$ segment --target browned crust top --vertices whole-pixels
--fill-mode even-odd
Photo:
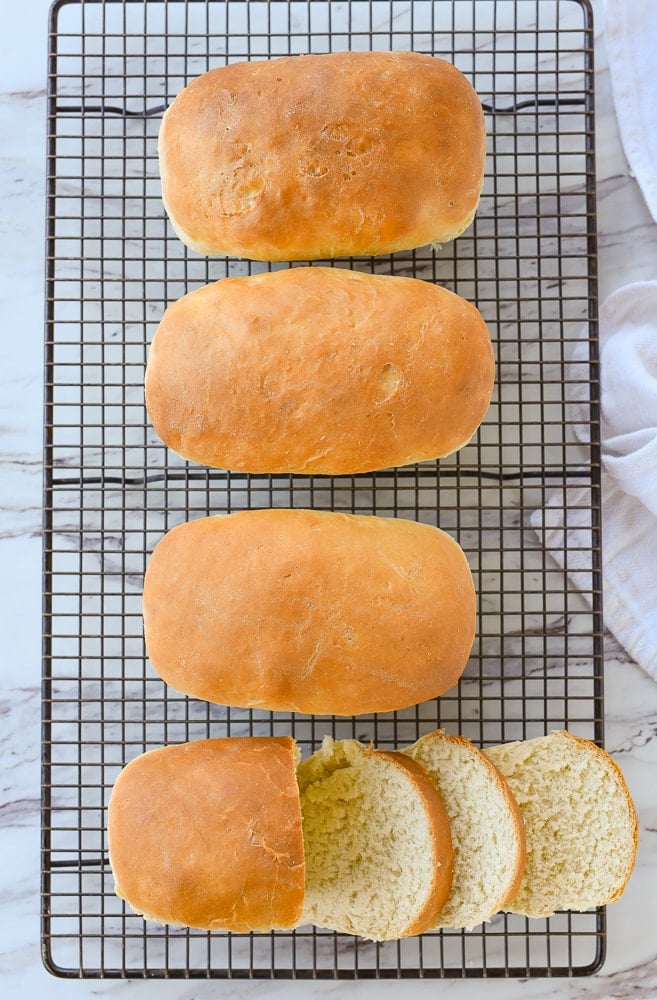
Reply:
[[[164,443],[181,456],[207,466],[254,473],[353,474],[443,457],[466,444],[479,426],[490,404],[496,370],[490,336],[479,310],[461,297],[429,282],[411,278],[366,274],[337,268],[299,267],[263,275],[224,279],[190,293],[168,307],[152,342],[146,373],[146,402],[150,420]]]
[[[289,737],[234,738],[201,740],[153,750],[131,761],[120,773],[113,788],[108,809],[109,854],[118,894],[149,920],[203,929],[241,932],[294,927],[301,917],[304,892],[304,854],[294,741]]]
[[[345,52],[322,55],[315,54],[229,64],[200,75],[178,94],[163,118],[159,141],[163,200],[176,231],[189,246],[203,254],[225,253],[264,260],[293,260],[387,253],[451,239],[469,225],[479,202],[485,163],[485,123],[480,101],[466,77],[448,61],[413,52]]]
[[[449,535],[432,526],[400,518],[377,517],[296,509],[265,509],[194,520],[175,527],[159,541],[150,559],[144,583],[143,608],[146,643],[152,665],[171,687],[195,697],[232,706],[343,715],[395,710],[435,697],[456,684],[466,664],[474,641],[476,600],[472,577],[463,551]]]

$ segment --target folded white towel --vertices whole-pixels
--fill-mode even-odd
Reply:
[[[605,35],[615,107],[624,150],[631,169],[640,186],[653,218],[657,221],[657,75],[655,71],[655,58],[657,47],[657,3],[653,0],[607,0]]]
[[[657,680],[657,282],[642,282],[626,286],[610,296],[600,309],[603,605],[604,623],[636,662]],[[591,591],[591,530],[590,489],[570,484],[552,496],[545,508],[532,513],[532,523],[548,550],[588,599]],[[586,388],[580,377],[582,364],[588,355],[586,328],[573,356],[574,386],[572,409],[576,432],[581,441],[588,440]]]

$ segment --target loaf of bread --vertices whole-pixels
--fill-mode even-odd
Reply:
[[[488,329],[477,308],[450,291],[418,279],[367,274],[342,269],[299,267],[255,276],[224,279],[191,292],[168,307],[151,344],[146,373],[146,405],[151,422],[164,443],[182,457],[212,467],[254,473],[353,474],[443,457],[465,445],[477,430],[489,406],[496,368]]]
[[[291,737],[257,737],[209,739],[149,751],[127,764],[117,777],[107,809],[109,853],[117,894],[147,920],[212,930],[261,931],[310,924],[376,940],[402,938],[436,928],[468,928],[490,918],[497,908],[532,917],[546,917],[558,910],[582,910],[612,902],[621,896],[635,864],[638,820],[624,778],[611,757],[594,744],[565,732],[479,751],[467,740],[434,730],[400,753],[326,736],[320,749],[303,760]]]
[[[501,745],[486,750],[489,757],[506,778],[522,813],[526,834],[527,853],[525,873],[517,894],[504,908],[508,911],[531,917],[547,917],[559,910],[581,911],[613,902],[622,894],[635,864],[638,836],[637,816],[624,777],[613,759],[596,744],[563,731],[555,731],[544,737]]]
[[[334,741],[328,737],[319,751],[301,763],[298,770],[306,860],[306,895],[302,922],[380,941],[420,934],[433,925],[451,890],[454,853],[448,817],[438,788],[422,767],[400,752],[368,749],[355,740]]]
[[[147,920],[208,930],[248,931],[292,928],[298,924],[303,908],[305,876],[301,814],[296,776],[298,751],[291,737],[206,739],[152,750],[130,761],[120,773],[113,787],[108,808],[109,856],[117,894]]]
[[[475,591],[467,559],[456,541],[436,527],[404,519],[295,509],[265,509],[197,519],[172,528],[157,544],[148,563],[143,590],[143,611],[146,645],[152,666],[176,690],[210,702],[233,706],[321,714],[351,715],[397,710],[437,696],[456,684],[467,662],[475,635]]]
[[[427,771],[439,790],[448,816],[455,853],[452,888],[446,903],[431,927],[471,928],[488,920],[517,895],[524,871],[526,851],[524,825],[521,813],[508,784],[489,758],[469,741],[459,736],[452,736],[438,730],[428,733],[404,751]]]
[[[412,52],[361,52],[355,51],[235,63],[215,68],[193,80],[179,93],[163,117],[159,137],[159,159],[163,201],[176,234],[189,247],[203,255],[225,254],[266,261],[299,260],[389,253],[453,239],[470,225],[477,209],[483,182],[486,150],[485,122],[480,101],[466,77],[446,60]]]

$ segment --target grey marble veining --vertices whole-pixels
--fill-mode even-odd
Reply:
[[[4,636],[0,696],[0,745],[3,751],[0,838],[6,860],[0,879],[2,935],[0,970],[3,987],[14,996],[20,989],[38,997],[121,995],[174,998],[289,996],[296,986],[286,983],[67,982],[49,977],[41,967],[38,944],[40,745],[42,386],[46,3],[32,3],[6,64],[0,70],[0,132],[13,138],[0,157],[0,220],[2,224],[0,291],[3,333],[0,342],[0,563],[2,570],[1,628]],[[608,959],[601,973],[591,979],[517,982],[297,983],[304,995],[417,996],[438,989],[457,996],[551,998],[651,997],[657,994],[657,812],[653,783],[657,761],[657,688],[609,636],[605,641],[605,741],[627,778],[639,814],[640,845],[636,871],[622,899],[608,910]],[[64,640],[52,694],[74,699],[84,694],[83,722],[73,714],[60,723],[76,743],[81,723],[88,737],[82,763],[61,747],[61,773],[74,775],[81,764],[110,772],[121,763],[114,737],[127,734],[136,747],[143,738],[145,716],[149,739],[177,739],[184,731],[201,732],[215,709],[190,708],[174,696],[169,700],[166,727],[155,717],[148,721],[149,701],[137,693],[142,677],[138,599],[143,564],[141,539],[130,536],[120,498],[134,514],[143,507],[143,491],[137,488],[126,493],[103,491],[103,546],[90,543],[84,553],[86,573],[104,573],[108,600],[127,607],[130,635],[105,638],[107,661],[102,677],[95,667],[99,640],[93,634]],[[624,160],[614,116],[602,34],[602,5],[596,2],[598,220],[600,296],[629,281],[656,277],[657,231]],[[129,359],[130,385],[111,388],[122,407],[139,406],[141,311],[136,302],[123,311],[116,303],[102,317],[98,306],[86,306],[90,330],[104,318],[108,336],[97,358],[122,339],[136,347]],[[491,561],[477,567],[485,586],[483,611],[493,623],[503,618],[494,584],[505,539],[528,529],[528,510],[510,506],[503,525],[491,525],[486,550]],[[85,438],[86,459],[93,469],[103,462],[107,475],[121,467],[127,455],[129,468],[143,471],[148,441],[141,432],[125,440]],[[82,521],[74,497],[64,486],[57,516],[57,546],[75,574],[82,528],[88,542],[94,515],[86,511]],[[492,660],[502,650],[507,668],[505,697],[511,698],[532,676],[520,677],[521,636],[513,633],[512,608],[504,608],[503,648],[485,650]],[[79,260],[62,263],[62,278],[84,278],[87,293],[96,279],[99,294],[124,273],[118,254],[111,254],[102,272],[82,271]],[[68,452],[65,439],[58,457],[58,476],[78,474],[79,428],[72,418]],[[501,382],[513,367],[512,334],[517,315],[500,313],[503,348]],[[529,603],[542,562],[537,542],[522,577]],[[135,694],[125,714],[115,719],[107,707],[117,700],[113,693],[126,683]],[[67,674],[67,657],[76,657],[82,641],[89,665],[81,693],[76,669]],[[576,668],[583,699],[590,697],[590,667],[585,648]],[[135,263],[144,252],[143,233],[137,229],[127,252]],[[557,640],[563,629],[563,607],[556,607],[548,625]],[[574,616],[587,613],[580,597],[571,594],[567,607]],[[91,814],[103,808],[100,796],[90,791],[85,806]],[[144,528],[154,540],[165,521],[154,516]],[[559,642],[545,668],[560,676]],[[500,681],[493,670],[489,682],[492,701],[500,699]],[[150,248],[162,238],[162,219],[146,237]],[[578,87],[567,63],[561,70],[567,90]],[[144,195],[155,197],[150,187],[136,195],[131,207],[137,215]],[[102,846],[92,829],[88,849],[101,855]],[[129,584],[123,596],[111,588],[121,575]],[[509,713],[507,739],[523,722]],[[531,209],[518,217],[531,238]],[[192,276],[199,285],[204,279],[205,265],[199,264]],[[458,717],[456,704],[445,704],[445,718]],[[538,635],[544,627],[540,600],[536,605]],[[155,305],[145,318],[153,329],[158,317]],[[95,596],[89,590],[87,612],[93,619]],[[87,414],[98,403],[91,385]],[[182,519],[182,492],[172,518]],[[574,317],[569,336],[576,337],[580,317]],[[131,66],[140,74],[144,67],[135,54]],[[520,571],[509,554],[507,572]],[[362,734],[346,722],[344,735]],[[523,642],[532,642],[530,631],[525,621]],[[577,630],[570,628],[569,642],[577,644]],[[408,944],[409,963],[414,964],[413,943]],[[347,947],[339,961],[352,961]],[[556,720],[561,710],[557,698],[553,709]],[[466,542],[468,512],[462,514]],[[143,134],[143,126],[134,126],[135,138]],[[495,448],[493,432],[484,442]],[[88,206],[95,205],[93,183]],[[73,86],[63,96],[77,96]],[[219,498],[223,486],[212,485]],[[154,121],[147,134],[157,134]]]

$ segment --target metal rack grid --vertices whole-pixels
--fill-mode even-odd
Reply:
[[[294,733],[305,756],[329,733],[399,747],[439,724],[484,746],[564,728],[601,742],[603,734],[594,159],[593,28],[588,0],[476,0],[246,3],[241,0],[60,0],[52,7],[49,50],[45,406],[42,938],[45,965],[55,975],[73,977],[409,978],[586,975],[600,967],[605,954],[605,911],[532,920],[504,914],[472,932],[444,931],[381,945],[319,930],[241,936],[153,926],[134,915],[115,896],[106,854],[105,806],[121,765],[151,747],[212,735]],[[190,465],[167,453],[148,424],[143,404],[143,378],[149,342],[167,302],[212,279],[266,268],[237,259],[203,259],[185,251],[167,223],[160,198],[156,146],[161,111],[188,79],[224,61],[344,49],[409,48],[450,58],[473,81],[487,112],[489,160],[481,206],[474,225],[452,245],[380,258],[341,260],[343,266],[414,276],[441,283],[478,304],[490,327],[498,364],[496,392],[488,415],[472,444],[445,461],[355,477],[245,477]],[[478,638],[463,679],[451,693],[407,711],[345,720],[225,709],[178,696],[163,685],[145,658],[140,611],[141,588],[147,556],[164,530],[190,517],[260,506],[308,506],[413,518],[437,524],[457,537],[469,557],[479,595]],[[578,557],[589,586],[576,593],[545,551],[543,530],[531,515],[549,502],[566,519],[572,482],[590,497],[590,548]],[[568,400],[574,390],[588,409],[591,443],[579,442]],[[571,366],[571,350],[588,320],[590,359]]]

